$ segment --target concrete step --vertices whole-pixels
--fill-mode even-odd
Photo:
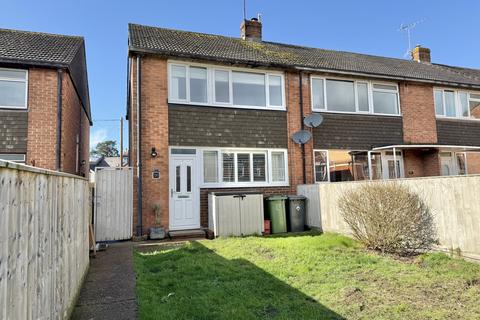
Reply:
[[[168,234],[170,238],[175,240],[184,239],[202,239],[206,238],[206,234],[204,229],[192,229],[190,230],[185,230],[169,231]]]

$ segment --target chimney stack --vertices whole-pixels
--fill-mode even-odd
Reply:
[[[422,47],[419,45],[418,45],[411,51],[412,60],[419,62],[422,62],[431,63],[431,58],[430,49]]]
[[[253,19],[243,21],[240,28],[241,33],[241,37],[243,40],[256,41],[262,41],[262,24],[258,18],[251,18]]]

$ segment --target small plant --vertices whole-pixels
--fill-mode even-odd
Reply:
[[[345,192],[340,198],[339,205],[341,214],[353,232],[353,236],[361,242],[368,248],[380,251],[384,253],[393,253],[405,256],[429,250],[437,241],[435,237],[436,233],[432,213],[421,198],[407,187],[396,182],[391,183],[370,183],[363,186],[358,189]]]

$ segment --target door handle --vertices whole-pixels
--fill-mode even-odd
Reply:
[[[170,193],[171,193],[171,197],[173,197],[173,188],[171,188]]]

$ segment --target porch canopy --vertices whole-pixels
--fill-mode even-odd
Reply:
[[[409,150],[430,150],[434,149],[441,150],[447,152],[480,152],[480,146],[467,146],[451,145],[429,144],[405,144],[401,145],[389,145],[385,146],[373,147],[368,153],[368,164],[369,170],[370,180],[372,180],[372,172],[371,153],[377,152],[388,151],[392,151],[394,160],[394,163],[396,163],[396,158],[397,156],[396,151]],[[397,174],[397,170],[394,170],[395,178],[398,178]]]

